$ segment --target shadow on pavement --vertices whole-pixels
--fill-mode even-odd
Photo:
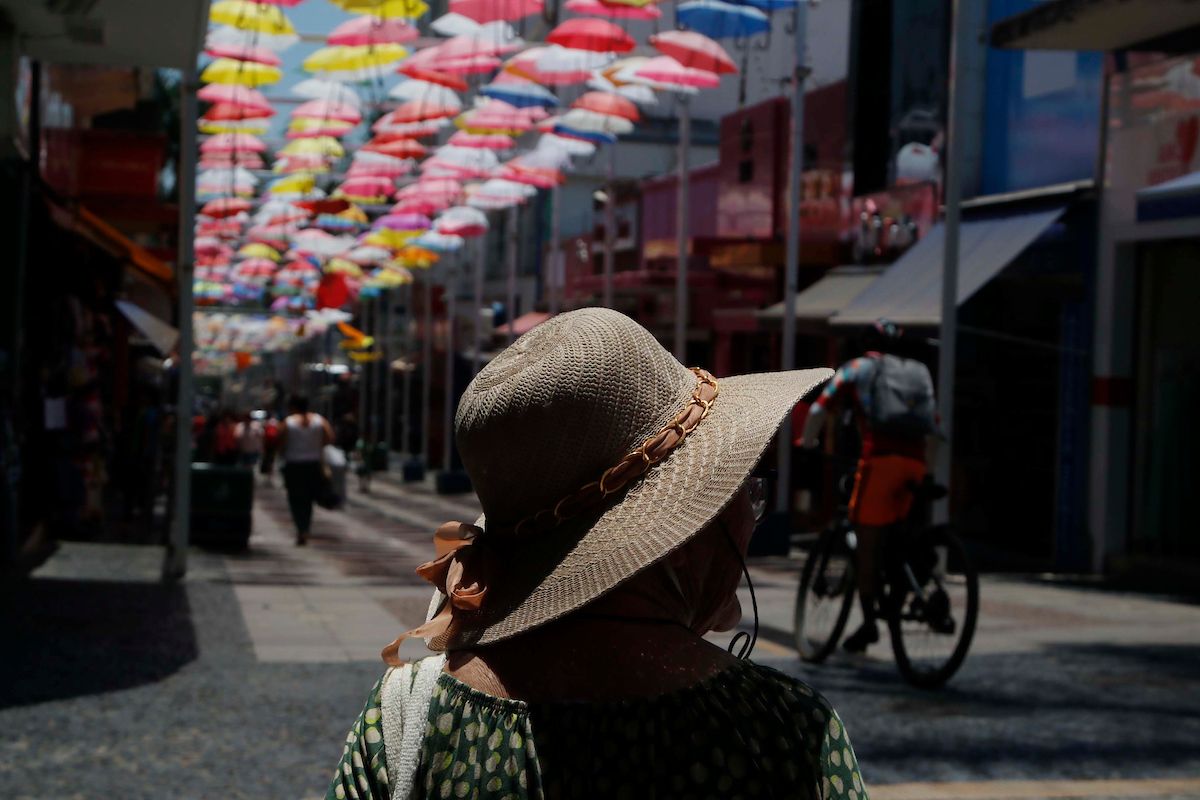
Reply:
[[[36,579],[9,586],[0,595],[0,637],[5,655],[0,660],[0,709],[129,688],[161,680],[198,657],[198,649],[184,587],[160,584]]]

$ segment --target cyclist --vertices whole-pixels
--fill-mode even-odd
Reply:
[[[859,629],[846,639],[843,646],[849,652],[862,652],[879,638],[876,616],[875,594],[881,540],[885,530],[908,515],[912,501],[910,483],[922,481],[926,473],[926,437],[934,433],[937,425],[932,379],[924,363],[906,356],[902,330],[890,320],[879,319],[868,329],[866,354],[842,365],[808,412],[801,443],[805,448],[815,448],[830,408],[838,403],[849,403],[860,423],[862,445],[848,514],[857,534],[857,582],[864,620]]]

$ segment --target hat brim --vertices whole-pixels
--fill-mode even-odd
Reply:
[[[709,525],[727,506],[752,471],[792,408],[833,375],[829,368],[745,375],[719,379],[720,390],[708,416],[669,457],[648,471],[617,502],[594,513],[567,522],[519,548],[503,554],[506,566],[489,580],[487,610],[466,618],[428,643],[433,650],[451,650],[490,644],[536,628],[586,605],[671,553]]]

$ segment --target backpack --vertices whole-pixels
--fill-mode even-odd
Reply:
[[[876,373],[872,382],[871,403],[867,411],[873,431],[904,437],[919,438],[936,432],[936,414],[932,378],[929,370],[922,362],[889,354],[876,356]]]

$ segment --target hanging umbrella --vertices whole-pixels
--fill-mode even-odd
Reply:
[[[313,99],[299,105],[291,112],[292,117],[307,117],[331,120],[343,121],[355,124],[359,123],[362,118],[361,112],[355,106],[322,99]]]
[[[385,19],[417,19],[425,15],[429,10],[429,6],[422,0],[330,0],[336,5],[347,11],[354,13],[370,14]]]
[[[538,106],[558,106],[558,99],[554,94],[539,84],[504,70],[492,82],[481,87],[480,93],[486,97],[503,101],[519,108]]]
[[[452,146],[482,148],[496,150],[506,150],[515,147],[515,142],[512,137],[501,134],[474,134],[460,129],[449,138],[447,143]]]
[[[363,146],[362,151],[370,153],[377,153],[401,159],[421,158],[426,155],[427,149],[417,141],[403,138],[387,141],[377,142],[373,141]]]
[[[202,121],[223,122],[235,122],[251,120],[260,120],[272,117],[275,113],[273,109],[256,107],[252,108],[225,103],[214,103],[201,117]]]
[[[265,245],[257,243],[251,243],[242,246],[237,252],[237,256],[245,258],[266,258],[273,262],[278,262],[281,258],[279,252]]]
[[[436,221],[434,230],[438,233],[458,237],[472,237],[481,235],[487,232],[488,226],[486,214],[477,209],[466,206],[456,206],[445,211]],[[422,244],[433,249],[427,240]]]
[[[717,88],[721,82],[719,76],[713,72],[687,67],[669,56],[661,56],[650,59],[635,71],[636,77],[643,78],[668,87]]]
[[[211,6],[209,13],[210,21],[247,31],[251,31],[270,35],[295,34],[294,29],[287,17],[276,6],[247,0],[219,0]]]
[[[371,225],[372,229],[386,228],[392,230],[410,231],[415,230],[425,230],[431,227],[432,222],[427,216],[419,214],[394,214],[390,213],[379,218]]]
[[[273,107],[263,94],[255,89],[240,85],[224,84],[209,84],[197,90],[197,98],[206,102],[221,104],[244,109],[249,109],[266,112],[270,114],[274,113]]]
[[[403,199],[398,202],[389,210],[394,213],[408,213],[423,214],[427,216],[436,214],[451,206],[454,202],[454,198],[437,196],[423,198]]]
[[[460,78],[434,69],[411,65],[406,62],[401,64],[397,69],[397,73],[413,78],[440,85],[459,91],[466,91],[468,87],[467,83]]]
[[[215,58],[226,58],[241,61],[255,62],[272,66],[279,66],[282,62],[279,56],[267,48],[252,46],[242,46],[230,44],[214,43],[205,45],[205,53]]]
[[[282,74],[277,67],[250,61],[239,61],[228,58],[218,58],[205,67],[200,76],[201,82],[250,87],[273,84],[281,80]]]
[[[442,105],[436,102],[421,100],[412,100],[404,103],[380,119],[383,124],[402,124],[427,121],[433,119],[456,116],[460,111],[462,105]]]
[[[260,153],[266,151],[266,145],[256,136],[240,133],[217,134],[210,137],[200,144],[200,152],[205,153],[253,152]]]
[[[580,14],[603,16],[614,18],[646,21],[659,19],[663,13],[656,5],[634,6],[619,3],[603,2],[603,0],[567,0],[564,6],[567,10]]]
[[[585,109],[586,108],[573,108],[561,116],[557,124],[575,131],[608,134],[616,136],[632,133],[634,127],[629,118],[601,113]]]
[[[309,55],[303,62],[303,68],[310,72],[348,72],[366,70],[392,63],[406,57],[409,51],[401,45],[385,43],[383,44],[354,46],[336,45],[324,47]]]
[[[382,202],[391,197],[395,190],[394,180],[387,178],[368,176],[348,178],[340,185],[335,193],[354,201],[369,202]]]
[[[413,245],[440,252],[451,252],[461,249],[464,243],[463,237],[453,234],[441,233],[435,230],[431,230],[412,241]]]
[[[238,263],[236,270],[247,275],[273,275],[279,266],[276,262],[268,258],[258,257],[246,259]]]
[[[403,44],[419,39],[419,32],[411,23],[401,18],[386,19],[369,14],[352,19],[337,26],[327,37],[328,44],[349,46],[387,44]]]
[[[611,56],[602,53],[564,48],[557,44],[544,47],[533,47],[511,58],[505,65],[505,70],[535,82],[550,85],[566,85],[585,82],[591,75],[592,71],[611,61]]]
[[[676,6],[676,17],[679,24],[714,39],[747,37],[768,31],[770,27],[769,19],[766,14],[754,7],[716,0],[691,0]]]
[[[482,23],[500,20],[512,21],[544,12],[544,0],[449,0],[449,11]]]
[[[580,96],[576,101],[571,104],[571,109],[581,109],[599,114],[618,117],[635,122],[640,119],[640,113],[636,105],[631,101],[617,94],[595,91],[589,91]]]
[[[340,158],[345,155],[344,147],[336,139],[329,137],[318,137],[309,139],[299,139],[290,142],[278,151],[281,155],[312,155],[335,158]]]
[[[504,165],[495,173],[497,177],[510,181],[544,189],[550,189],[565,182],[565,177],[559,169],[528,166],[519,159],[513,159]]]
[[[671,57],[684,66],[720,74],[738,72],[737,66],[719,43],[701,33],[690,31],[673,30],[653,35],[649,39],[650,44],[664,54]]]
[[[636,45],[635,40],[621,28],[606,20],[591,18],[574,18],[561,23],[547,34],[546,41],[563,47],[605,53],[631,51]]]
[[[266,33],[259,31],[246,30],[231,26],[223,25],[210,30],[205,40],[206,46],[261,47],[271,50],[277,53],[287,49],[300,40],[294,32],[286,33]]]
[[[325,101],[353,107],[357,109],[361,109],[361,99],[357,92],[345,84],[330,80],[319,78],[308,78],[295,85],[291,90],[291,94],[301,97]]]
[[[347,135],[356,127],[354,123],[335,120],[328,120],[317,118],[295,118],[289,124],[286,135],[288,139],[324,137],[341,138]]]
[[[402,82],[393,87],[387,94],[390,98],[407,102],[425,102],[444,107],[462,107],[462,98],[453,90],[441,85],[418,79],[411,79]]]
[[[459,13],[451,12],[443,15],[432,21],[430,25],[431,30],[441,36],[450,37],[476,32],[482,27],[480,23]]]
[[[199,168],[226,168],[238,166],[242,166],[248,169],[262,169],[265,165],[260,155],[255,153],[211,153],[202,155],[198,162]]]
[[[377,264],[386,262],[392,258],[392,252],[386,248],[375,246],[360,246],[351,250],[344,255],[345,259],[352,261],[360,265]]]
[[[347,177],[371,176],[393,179],[407,175],[411,172],[416,163],[413,159],[388,156],[384,154],[372,151],[361,151],[355,155],[355,159],[347,172]],[[368,160],[364,157],[373,155],[387,158],[382,161]]]

